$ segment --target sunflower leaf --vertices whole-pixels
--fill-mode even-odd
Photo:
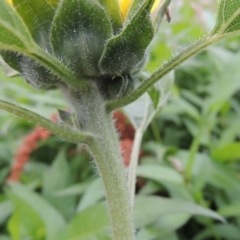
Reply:
[[[232,35],[230,36],[236,35],[240,33],[240,1],[238,0],[222,0],[219,5],[217,18],[217,22],[212,32],[212,35],[216,34],[225,36]]]

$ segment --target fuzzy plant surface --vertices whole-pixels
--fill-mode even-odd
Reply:
[[[110,220],[111,230],[109,234],[113,240],[134,240],[136,236],[133,216],[134,188],[129,187],[127,180],[127,173],[122,162],[119,148],[118,135],[111,116],[113,111],[132,103],[145,93],[149,93],[154,108],[158,109],[161,98],[161,91],[154,86],[160,80],[186,60],[201,51],[208,46],[224,38],[240,34],[240,0],[221,0],[219,4],[216,24],[213,30],[204,37],[187,48],[162,66],[154,73],[147,77],[142,70],[147,59],[149,45],[161,29],[161,23],[166,13],[171,0],[167,0],[163,2],[152,0],[87,0],[13,0],[8,2],[0,0],[0,44],[1,56],[10,67],[19,72],[28,83],[37,88],[46,90],[55,89],[60,89],[72,108],[71,113],[59,111],[61,121],[54,123],[37,114],[16,105],[3,100],[0,101],[0,108],[13,113],[47,129],[63,139],[79,144],[85,145],[93,158],[104,186]],[[135,172],[141,136],[139,131],[137,144],[134,151],[134,162],[130,168],[128,178],[132,186],[135,182]]]

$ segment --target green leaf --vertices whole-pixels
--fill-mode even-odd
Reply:
[[[237,161],[240,157],[240,143],[238,142],[233,142],[235,143],[230,143],[226,145],[219,148],[213,150],[211,153],[212,158],[223,162],[228,161]]]
[[[3,201],[5,202],[1,202],[0,205],[0,225],[7,219],[12,212],[12,206],[10,202],[8,201]]]
[[[9,237],[9,236],[0,234],[0,239],[3,240],[14,240]]]
[[[23,21],[14,9],[4,0],[0,0],[0,49],[13,50],[18,50],[22,51],[27,50],[31,47],[35,45],[29,32]]]
[[[153,86],[148,92],[149,95],[153,103],[154,108],[156,109],[158,107],[160,96],[161,98],[161,93]]]
[[[222,131],[220,138],[217,143],[217,148],[222,147],[228,144],[229,143],[233,142],[239,134],[240,133],[239,124],[238,116],[239,116],[236,112],[236,114],[234,114],[227,119],[226,126],[224,130],[225,131]]]
[[[60,3],[53,22],[51,37],[52,43],[55,53],[65,64],[70,66],[79,76],[94,76],[99,75],[98,63],[103,51],[106,40],[111,37],[112,31],[110,22],[103,8],[97,0],[81,1],[83,0],[73,0],[71,1],[65,0]]]
[[[200,115],[198,109],[193,105],[195,104],[192,104],[188,101],[184,100],[186,99],[181,98],[177,98],[176,100],[175,98],[175,102],[173,98],[174,103],[177,107],[177,108],[181,109],[181,112],[185,114],[191,118],[192,119],[193,119],[198,122],[200,119]]]
[[[171,197],[185,200],[189,201],[193,201],[192,197],[186,187],[184,183],[183,177],[180,173],[175,170],[171,168],[159,165],[153,164],[152,165],[148,164],[143,164],[138,167],[137,171],[137,175],[151,180],[161,184],[167,191],[168,193]],[[140,168],[140,172],[138,172],[139,170]]]
[[[155,239],[154,240],[158,238],[156,237],[159,237],[158,231],[157,233],[151,229],[145,228],[141,228],[138,233],[137,236],[137,238],[135,239],[140,240],[151,240]]]
[[[215,112],[220,111],[220,110],[229,100],[240,88],[239,73],[239,67],[240,55],[236,54],[235,56],[230,59],[229,59],[226,64],[225,62],[220,65],[221,70],[219,72],[219,76],[217,80],[218,81],[212,81],[210,85],[208,87],[208,91],[210,96],[204,101],[206,110],[212,113]],[[218,56],[213,56],[213,57],[218,59]],[[228,71],[224,70],[228,68]]]
[[[231,169],[226,167],[226,165],[221,164],[217,162],[212,161],[211,163],[208,163],[207,169],[204,170],[204,176],[208,182],[214,186],[225,190],[226,191],[240,191],[240,180],[237,175],[237,172],[236,172]]]
[[[154,225],[159,229],[163,229],[168,232],[175,231],[181,227],[190,219],[191,215],[189,214],[175,214],[170,215],[172,214],[161,217],[156,221]]]
[[[49,42],[49,32],[52,20],[53,20],[54,14],[54,9],[48,4],[46,0],[37,0],[39,1],[31,0],[13,0],[13,5],[17,11],[21,16],[29,30],[33,38],[40,46],[44,48],[44,47],[50,50],[50,46],[48,46]]]
[[[142,229],[141,228],[137,236],[137,240],[171,240],[179,240],[176,233],[172,232],[168,232],[163,230],[153,228],[150,226]]]
[[[176,183],[165,182],[161,182],[161,183],[167,191],[169,195],[173,198],[175,198],[185,200],[191,202],[193,202],[193,198],[189,191],[185,185],[176,184]]]
[[[57,239],[56,238],[61,232],[65,227],[65,222],[62,216],[49,204],[41,197],[37,194],[31,191],[24,186],[19,184],[12,184],[11,183],[9,192],[22,202],[27,204],[28,206],[32,208],[35,213],[41,218],[44,223],[46,230],[47,236],[47,240]]]
[[[193,239],[194,240],[199,240],[212,239],[213,235],[213,230],[217,235],[219,239],[236,240],[238,240],[240,235],[240,231],[235,225],[231,224],[216,224],[213,229],[211,228],[209,228],[205,229],[197,234]]]
[[[161,143],[154,141],[149,141],[145,143],[144,143],[142,148],[143,148],[142,150],[147,153],[153,154],[156,159],[157,162],[161,162],[164,158],[165,155],[170,148],[170,147],[165,146],[163,143]]]
[[[219,5],[216,25],[211,34],[214,35],[214,34],[223,35],[235,35],[240,33],[240,1],[238,0],[222,0]]]
[[[89,182],[83,182],[83,183],[72,185],[70,187],[62,189],[63,190],[56,191],[54,195],[57,196],[71,196],[80,195],[84,193],[88,188],[89,186]]]
[[[138,176],[147,178],[163,183],[167,182],[179,184],[183,184],[184,183],[183,178],[178,172],[168,167],[160,166],[155,164],[153,165],[140,165],[137,169],[137,174]]]
[[[235,202],[237,203],[233,203],[233,204],[221,207],[218,211],[219,214],[224,217],[239,217],[240,215],[240,202]]]
[[[68,226],[68,227],[62,238],[59,239],[61,240],[110,240],[109,236],[108,238],[107,228],[109,225],[109,220],[105,204],[104,203],[100,203],[84,210],[84,211],[75,216]]]
[[[166,60],[171,58],[172,54],[171,50],[168,45],[168,42],[163,40],[164,41],[153,41],[149,47],[149,59],[147,59],[147,62],[145,67],[146,71],[151,72],[152,72],[158,69]]]
[[[43,195],[48,201],[50,203],[67,219],[69,219],[72,215],[74,211],[75,205],[75,197],[71,196],[62,196],[56,197],[55,193],[58,191],[70,186],[71,182],[71,174],[69,165],[66,159],[65,148],[63,151],[62,149],[54,160],[52,166],[48,169],[44,175],[43,188]]]
[[[135,128],[136,129],[140,129],[140,127],[142,131],[145,131],[155,115],[166,102],[169,98],[174,78],[173,72],[172,72],[165,77],[148,92],[148,94],[146,93],[132,103],[126,106],[124,109],[125,112],[128,116]]]
[[[169,232],[171,233],[167,233],[159,239],[155,239],[158,240],[167,240],[165,239],[170,240],[179,240],[177,233],[173,232]]]
[[[162,216],[158,219],[152,224],[143,228],[140,228],[140,230],[137,236],[137,240],[165,240],[176,239],[176,237],[174,238],[170,237],[176,230],[182,226],[189,220],[190,216],[191,215],[185,214],[181,214],[173,215],[170,214],[169,216],[167,215]]]
[[[125,26],[120,34],[109,39],[107,43],[99,64],[101,70],[103,74],[118,75],[131,72],[143,59],[145,55],[145,51],[147,47],[150,43],[153,37],[153,28],[149,13],[153,4],[153,0],[146,0],[134,17]]]
[[[46,237],[46,228],[43,221],[37,212],[27,202],[22,199],[11,193],[10,192],[10,197],[15,206],[14,213],[9,223],[9,228],[11,232],[13,239],[25,239],[31,237],[36,240],[40,240]]]
[[[135,213],[137,222],[136,223],[137,227],[142,227],[150,224],[162,217],[171,215],[182,214],[200,215],[204,216],[219,220],[224,222],[226,220],[219,215],[213,211],[200,206],[191,202],[187,202],[182,200],[162,198],[153,196],[149,197],[142,197],[142,196],[137,198],[135,206]]]
[[[138,195],[154,195],[154,193],[155,193],[162,190],[162,187],[160,186],[159,185],[157,182],[153,181],[147,181],[144,185],[140,190],[138,193]]]
[[[149,95],[153,103],[153,105],[157,112],[164,104],[165,104],[168,99],[170,95],[175,76],[173,71],[161,79],[161,81],[158,81],[148,92]]]
[[[19,209],[15,209],[15,212],[14,210],[13,214],[9,220],[8,225],[8,230],[11,236],[12,240],[20,240],[21,235],[20,237],[21,220],[20,216]]]
[[[99,178],[97,178],[90,184],[87,190],[84,194],[80,201],[79,206],[78,204],[77,211],[79,212],[95,204],[100,200],[104,198],[104,191],[102,183],[102,180]]]
[[[105,8],[108,15],[111,20],[114,33],[117,33],[122,26],[122,19],[120,10],[119,5],[119,1],[117,0],[99,0],[99,1]]]

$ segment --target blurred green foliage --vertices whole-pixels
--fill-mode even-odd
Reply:
[[[138,171],[136,213],[136,225],[138,229],[138,240],[208,240],[212,239],[239,240],[240,236],[240,85],[239,75],[240,47],[239,38],[234,38],[212,47],[185,63],[175,71],[175,81],[170,100],[158,113],[145,133],[142,148],[144,155],[141,159]],[[38,148],[32,153],[21,177],[21,184],[6,184],[6,179],[10,172],[13,157],[24,136],[31,132],[33,126],[27,122],[0,111],[0,118],[0,236],[0,240],[23,240],[27,239],[38,240],[109,240],[105,232],[108,221],[104,201],[104,194],[101,183],[96,177],[96,173],[86,152],[72,144],[64,142],[53,136],[39,144]],[[171,24],[164,23],[162,32],[152,46],[149,61],[145,70],[152,72],[182,46],[197,39],[211,26],[214,15],[211,10],[214,4],[205,2],[206,6],[200,1],[186,1],[182,6],[180,0],[172,10],[173,19]],[[59,92],[46,92],[35,90],[24,83],[20,77],[10,79],[5,77],[1,69],[0,74],[1,87],[0,92],[1,98],[15,101],[49,117],[59,108],[64,110],[67,106]],[[225,223],[220,216],[226,218]]]

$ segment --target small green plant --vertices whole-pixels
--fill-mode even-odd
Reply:
[[[208,46],[215,43],[224,38],[238,35],[240,31],[240,2],[236,0],[221,0],[219,5],[216,25],[210,33],[174,57],[162,66],[154,73],[146,77],[143,70],[147,57],[149,45],[160,30],[162,20],[171,1],[166,0],[158,10],[154,18],[150,15],[156,1],[150,0],[121,1],[120,6],[118,0],[92,0],[88,1],[74,0],[47,0],[35,1],[13,0],[11,6],[3,0],[0,0],[0,42],[1,56],[8,65],[22,74],[26,81],[35,87],[46,90],[57,88],[61,90],[73,109],[73,113],[59,112],[61,120],[59,124],[54,123],[33,112],[4,100],[0,100],[0,108],[15,114],[45,128],[65,140],[86,146],[96,165],[104,186],[110,220],[112,240],[135,240],[134,213],[133,209],[135,190],[136,169],[139,151],[143,133],[151,120],[162,104],[165,98],[165,91],[171,83],[171,75],[166,76],[182,63]],[[152,101],[149,110],[137,130],[133,149],[132,158],[128,174],[124,168],[121,158],[118,141],[118,135],[111,117],[113,111],[134,102],[140,97],[144,99],[147,93]],[[148,200],[150,205],[158,201],[162,205],[167,203],[154,198]],[[191,160],[186,175],[186,179],[191,178]],[[203,214],[218,218],[220,216],[204,212]],[[141,205],[144,201],[140,199],[136,205]],[[158,81],[160,85],[155,85]]]

